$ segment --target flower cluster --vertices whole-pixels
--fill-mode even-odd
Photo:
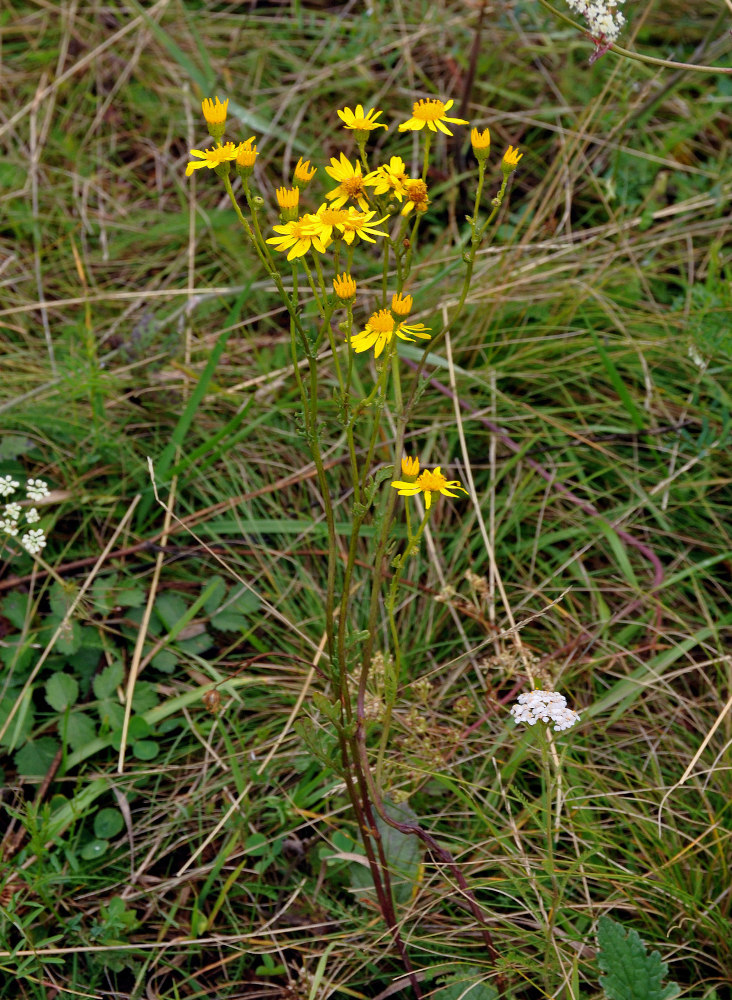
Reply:
[[[270,247],[294,264],[301,261],[328,328],[333,329],[331,317],[335,309],[347,308],[347,322],[339,325],[350,348],[356,355],[373,350],[375,358],[386,355],[379,377],[394,362],[397,341],[431,340],[430,328],[421,323],[407,321],[414,299],[403,291],[411,265],[411,247],[421,216],[429,210],[428,155],[433,135],[453,136],[452,126],[468,126],[469,121],[449,115],[453,100],[419,99],[412,106],[412,116],[398,125],[398,132],[421,132],[424,137],[424,163],[421,176],[412,176],[401,156],[393,155],[385,162],[370,169],[365,146],[374,131],[389,128],[380,118],[384,112],[361,105],[336,111],[343,127],[355,140],[359,156],[353,160],[341,151],[323,170],[335,185],[325,192],[321,205],[313,211],[302,205],[302,191],[308,187],[318,169],[300,158],[294,170],[290,186],[277,187],[275,194],[280,219],[267,239],[263,236],[256,212],[264,201],[249,188],[258,153],[254,135],[244,142],[224,141],[228,102],[215,97],[202,101],[202,112],[215,146],[203,150],[191,149],[192,160],[186,165],[186,176],[204,167],[214,170],[225,182],[230,197],[239,209],[228,176],[233,169],[239,177],[255,224],[250,227],[239,210],[239,217],[264,264],[271,270],[278,268]],[[363,325],[354,329],[354,308],[358,287],[350,272],[355,244],[362,242],[383,245],[386,265],[390,251],[396,256],[399,286],[388,308],[385,287],[380,307],[372,311]],[[457,497],[455,490],[467,492],[459,482],[448,480],[439,467],[419,473],[418,459],[408,459],[401,469],[407,478],[392,483],[402,496],[424,495],[425,509],[430,510],[433,494]],[[476,214],[490,150],[490,129],[472,129],[471,142],[479,167]],[[510,174],[517,169],[522,153],[511,145],[506,151],[500,165],[504,180],[498,196],[492,200],[492,219],[501,201]],[[326,288],[324,270],[318,257],[332,250],[334,255],[333,295]],[[476,247],[490,219],[479,232],[473,219],[473,242]],[[306,256],[313,255],[319,292]],[[340,254],[347,256],[345,269]],[[387,226],[398,221],[391,232]]]
[[[510,711],[516,723],[527,723],[532,726],[540,721],[544,723],[554,723],[554,731],[562,731],[570,728],[581,719],[578,713],[567,707],[567,702],[564,696],[556,692],[538,689],[520,695]]]
[[[625,0],[567,0],[568,6],[574,11],[584,17],[588,25],[589,34],[598,46],[608,45],[616,40],[625,21],[625,17],[617,8]]]
[[[37,555],[46,545],[46,537],[42,528],[30,528],[21,535],[19,533],[24,524],[28,526],[35,524],[41,519],[35,506],[29,506],[13,501],[4,504],[0,518],[0,534],[14,538],[19,536],[20,543],[30,555]],[[31,478],[26,481],[25,490],[27,501],[37,502],[42,500],[50,494],[46,481]],[[0,496],[7,499],[15,494],[20,484],[9,475],[0,477]]]
[[[342,240],[350,247],[356,238],[375,244],[375,237],[387,237],[387,233],[377,228],[387,217],[375,220],[376,212],[372,210],[360,211],[351,206],[341,208],[323,203],[315,213],[307,213],[273,228],[279,235],[265,240],[281,252],[287,251],[287,261],[303,256],[312,249],[324,254],[335,239]],[[281,194],[278,199],[281,208],[285,209],[284,198]],[[289,193],[283,188],[280,192]]]

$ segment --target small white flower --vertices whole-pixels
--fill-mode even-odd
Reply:
[[[566,697],[556,692],[546,691],[539,689],[519,695],[517,702],[510,710],[516,723],[527,723],[532,726],[541,721],[545,723],[554,723],[554,731],[561,731],[569,728],[580,720],[580,715],[567,707]]]
[[[36,501],[41,500],[48,496],[50,491],[46,482],[40,479],[28,479],[26,486],[26,493],[29,499]]]
[[[10,520],[0,519],[0,531],[12,536],[16,535],[18,531],[18,524]]]
[[[702,369],[706,367],[706,363],[694,344],[689,344],[687,352],[688,356],[696,366]]]
[[[586,19],[590,35],[597,43],[611,43],[616,40],[626,20],[624,16],[617,8],[625,0],[567,0],[568,6]]]
[[[17,503],[13,502],[6,505],[4,511],[5,517],[10,520],[16,522],[19,520],[21,512],[21,506]]]
[[[28,524],[32,524],[37,523],[40,519],[40,515],[35,507],[32,507],[27,509],[25,516]]]
[[[45,535],[42,529],[33,529],[22,536],[20,540],[21,544],[31,555],[35,555],[45,547],[46,543]]]
[[[11,476],[7,475],[0,478],[0,497],[6,497],[12,495],[20,484],[17,481],[13,480]]]

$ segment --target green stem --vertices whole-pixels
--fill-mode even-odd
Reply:
[[[433,855],[448,867],[468,905],[473,916],[480,928],[489,961],[496,972],[496,984],[499,1000],[506,996],[507,986],[505,975],[499,968],[499,956],[483,913],[473,892],[469,887],[461,868],[455,861],[450,852],[440,845],[434,837],[416,823],[402,823],[388,815],[380,795],[370,771],[362,726],[360,722],[352,742],[352,751],[354,758],[360,761],[362,773],[367,785],[369,800],[384,823],[403,833],[417,836],[427,847]]]
[[[395,616],[396,597],[402,572],[410,555],[415,549],[419,542],[429,519],[430,512],[428,508],[415,535],[409,537],[406,547],[400,558],[393,563],[394,571],[391,581],[386,606],[394,656],[393,668],[395,676],[395,683],[391,685],[391,690],[387,688],[385,703],[385,712],[383,720],[374,779],[378,788],[382,787],[383,764],[390,733],[391,722],[399,680],[401,676],[401,644]]]
[[[315,301],[319,312],[322,318],[325,319],[325,307],[313,280],[312,273],[304,256],[301,259],[306,272],[307,278]],[[314,260],[317,266],[318,271],[321,278],[322,285],[322,273],[319,262],[314,255]]]
[[[548,742],[551,738],[547,730],[540,734],[542,770],[543,798],[547,860],[546,862],[552,885],[551,900],[547,919],[544,970],[551,966],[552,940],[559,897],[559,889],[556,875],[554,849],[554,834],[552,820],[552,805],[553,799],[552,776],[550,763]],[[551,992],[551,984],[545,976],[545,989]]]
[[[423,161],[423,166],[421,178],[425,183],[429,164],[429,155],[432,137],[432,132],[428,130],[425,130],[425,141]]]
[[[379,907],[390,932],[392,939],[409,978],[416,1000],[422,1000],[422,993],[405,945],[396,916],[390,872],[381,837],[369,799],[368,785],[362,769],[358,753],[352,753],[352,745],[347,743],[341,730],[339,734],[339,747],[344,769],[344,779],[349,799],[354,810],[366,853]],[[352,771],[356,776],[357,789],[354,785]],[[376,855],[373,847],[376,843]]]
[[[328,654],[332,673],[336,670],[334,624],[335,592],[335,582],[337,559],[335,524],[332,503],[318,438],[318,374],[316,364],[305,332],[299,327],[300,338],[307,361],[309,373],[309,394],[300,374],[297,354],[295,334],[297,327],[293,320],[291,324],[291,351],[293,368],[303,404],[306,434],[316,468],[320,490],[324,505],[328,532],[328,554],[326,611],[326,638]],[[293,314],[297,301],[298,282],[296,265],[292,263],[293,287]]]

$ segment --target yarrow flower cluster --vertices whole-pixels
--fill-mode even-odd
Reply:
[[[574,11],[584,17],[587,22],[589,33],[596,44],[600,47],[609,45],[616,40],[626,20],[624,16],[617,8],[625,0],[567,0],[568,6]]]
[[[14,500],[4,505],[0,519],[0,535],[17,538],[23,525],[21,519],[24,514],[24,523],[29,526],[36,523],[41,519],[35,506],[25,507]],[[30,529],[21,535],[18,540],[30,555],[37,555],[46,545],[46,538],[43,529]],[[37,502],[42,500],[49,495],[49,489],[45,481],[38,479],[28,479],[25,486],[26,500]],[[15,494],[20,484],[10,476],[0,477],[0,497],[9,498]]]
[[[520,695],[510,711],[516,723],[527,723],[532,726],[540,721],[544,723],[554,723],[554,731],[562,731],[570,728],[580,720],[580,715],[568,707],[564,696],[556,692],[538,689]]]

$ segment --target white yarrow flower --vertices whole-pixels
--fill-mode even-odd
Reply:
[[[706,367],[706,362],[694,344],[689,344],[687,351],[688,356],[696,366],[702,369]]]
[[[567,707],[567,702],[564,696],[556,692],[537,689],[533,691],[519,695],[517,702],[510,710],[516,723],[526,723],[532,726],[540,721],[544,723],[553,723],[554,731],[561,731],[570,728],[581,719],[579,714]]]
[[[20,541],[24,548],[32,555],[34,555],[41,551],[46,545],[46,539],[43,529],[33,529],[22,536]]]
[[[28,498],[34,501],[38,501],[43,499],[48,496],[50,491],[46,482],[40,479],[28,479],[26,486],[26,491]]]
[[[6,475],[0,478],[0,497],[6,497],[12,495],[20,484],[9,475]]]
[[[595,42],[601,45],[610,44],[616,40],[626,20],[624,16],[617,8],[625,0],[567,0],[568,7],[586,19],[589,32]]]
[[[12,521],[16,522],[19,520],[22,508],[18,503],[12,502],[5,505],[4,512],[6,518]]]
[[[41,515],[35,506],[29,506],[13,501],[5,504],[0,517],[0,551],[5,547],[2,535],[9,537],[20,536],[19,540],[22,547],[31,555],[35,556],[47,545],[45,530],[38,528],[27,530],[20,534],[26,526],[37,524],[41,519]],[[25,486],[26,495],[29,500],[38,501],[45,499],[50,493],[47,483],[40,479],[27,479]],[[19,483],[7,475],[0,477],[0,497],[8,497],[14,494]]]

